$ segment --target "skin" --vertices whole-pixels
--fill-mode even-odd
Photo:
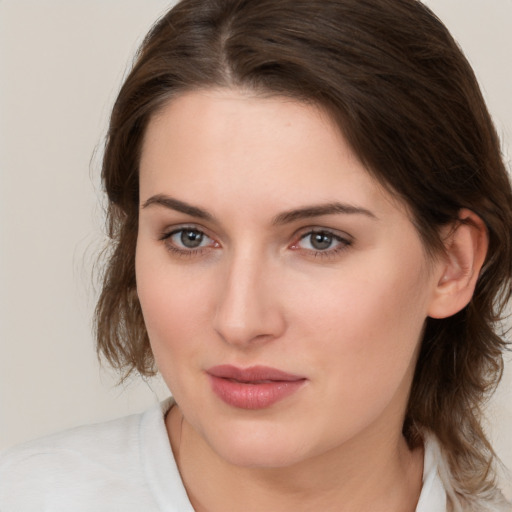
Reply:
[[[459,306],[446,298],[454,279],[472,275],[471,265],[457,257],[429,261],[406,209],[372,179],[324,112],[316,107],[281,98],[263,98],[238,90],[210,90],[186,93],[172,100],[148,124],[140,164],[140,214],[136,261],[137,288],[156,363],[177,402],[166,419],[170,440],[185,485],[195,510],[291,511],[304,510],[346,510],[413,511],[421,491],[423,450],[410,451],[400,433],[424,323],[429,314],[440,316]],[[305,377],[305,384],[290,396],[263,410],[244,410],[226,404],[214,394],[205,370],[220,363],[243,367],[264,365]],[[182,227],[204,235],[196,250],[183,245]],[[345,212],[303,212],[304,207],[344,204]],[[323,232],[328,246],[318,251],[310,232]]]

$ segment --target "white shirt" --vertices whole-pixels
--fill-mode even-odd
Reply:
[[[165,415],[174,402],[169,399],[143,413],[96,425],[80,427],[8,450],[0,455],[0,512],[193,512],[172,453],[164,421]],[[438,473],[439,451],[435,440],[426,441],[425,450],[423,485],[416,512],[446,512],[446,493]]]

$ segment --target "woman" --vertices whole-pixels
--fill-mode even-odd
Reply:
[[[97,310],[98,350],[121,372],[161,373],[174,397],[155,410],[100,426],[86,427],[27,445],[5,455],[0,465],[0,510],[142,510],[197,511],[325,510],[462,511],[510,510],[493,481],[494,453],[481,427],[480,405],[499,380],[505,342],[496,329],[512,290],[512,191],[500,154],[498,140],[471,68],[442,24],[416,0],[183,0],[157,23],[144,42],[133,69],[123,85],[112,114],[103,167],[113,248]]]

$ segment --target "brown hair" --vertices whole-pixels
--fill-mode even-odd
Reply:
[[[472,70],[446,28],[423,4],[415,0],[183,0],[156,23],[142,44],[132,70],[123,85],[113,109],[104,156],[102,176],[109,200],[108,225],[112,247],[96,312],[98,350],[125,375],[136,369],[145,376],[154,372],[154,363],[137,296],[134,264],[138,217],[138,164],[145,130],[151,117],[173,97],[187,90],[212,87],[241,87],[263,94],[282,95],[314,103],[328,111],[368,171],[408,205],[419,233],[431,256],[443,249],[438,227],[455,221],[461,208],[469,208],[484,220],[490,237],[488,255],[471,303],[453,317],[438,320],[428,318],[406,415],[403,432],[411,446],[418,444],[425,429],[435,433],[444,448],[461,492],[480,493],[493,488],[491,466],[494,454],[481,426],[481,405],[500,379],[505,340],[495,331],[512,292],[512,191],[500,153],[499,141]]]

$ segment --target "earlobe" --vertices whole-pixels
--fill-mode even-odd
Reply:
[[[462,209],[459,213],[459,220],[446,231],[445,238],[445,253],[437,265],[436,277],[437,281],[429,308],[428,315],[433,318],[446,318],[455,314],[461,310],[470,302],[482,267],[484,263],[488,247],[488,236],[486,226],[480,217],[468,209]]]

